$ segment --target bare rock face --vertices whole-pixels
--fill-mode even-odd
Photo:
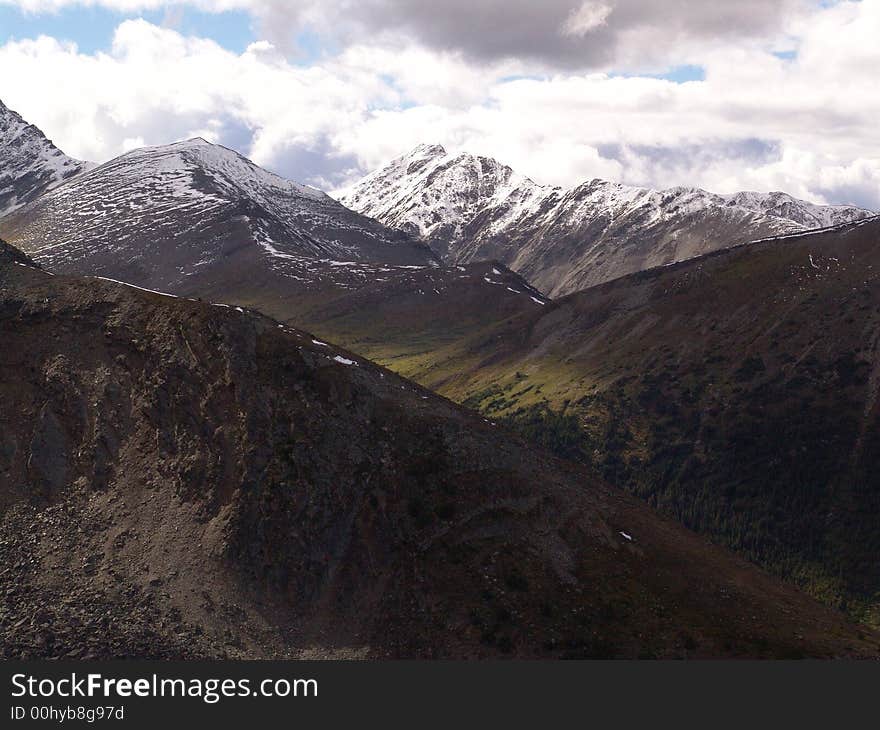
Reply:
[[[68,481],[69,467],[68,438],[55,414],[47,403],[40,411],[29,450],[28,475],[31,482],[39,489],[50,492],[58,492]]]
[[[649,189],[627,186],[596,179],[570,189],[539,185],[493,159],[468,154],[450,155],[439,145],[423,145],[364,178],[340,198],[344,204],[387,225],[416,234],[428,242],[451,264],[497,259],[551,296],[560,296],[641,270],[678,261],[757,238],[830,226],[864,218],[871,213],[851,206],[820,206],[796,199],[784,193],[716,195],[696,188]]]
[[[490,423],[352,354],[248,310],[155,294],[107,281],[49,275],[5,247],[0,250],[0,558],[4,575],[0,614],[0,653],[6,657],[208,657],[373,656],[377,657],[742,656],[869,656],[877,653],[878,637],[853,628],[839,615],[667,521],[584,470],[534,450]]]

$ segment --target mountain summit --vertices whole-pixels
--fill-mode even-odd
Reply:
[[[354,212],[319,191],[270,173],[232,150],[197,138],[169,145],[132,150],[44,194],[37,201],[1,219],[2,235],[48,268],[61,273],[102,274],[163,291],[185,290],[189,282],[207,276],[214,285],[225,286],[231,279],[265,279],[268,272],[283,269],[288,272],[319,261],[368,262],[402,265],[432,265],[437,259],[425,244]]]
[[[20,115],[7,107],[0,100],[0,217],[34,200],[44,192],[87,169],[89,164],[69,157],[60,150],[36,127],[24,121]]]
[[[343,203],[390,226],[413,233],[431,242],[434,248],[452,261],[462,260],[466,237],[471,229],[471,223],[487,210],[497,210],[507,205],[513,213],[515,207],[520,210],[538,202],[557,188],[543,188],[494,159],[465,153],[450,155],[441,145],[420,145],[407,155],[400,157],[366,177],[341,197]]]
[[[343,203],[390,226],[420,235],[451,263],[498,259],[551,295],[562,295],[637,271],[674,262],[757,238],[837,225],[869,216],[871,212],[849,206],[819,206],[780,192],[719,195],[688,186],[656,191],[594,179],[570,189],[539,185],[495,160],[465,153],[452,155],[439,145],[423,145],[365,177],[340,198]]]

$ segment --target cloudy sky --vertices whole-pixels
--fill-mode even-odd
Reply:
[[[101,162],[134,147],[199,135],[239,150],[261,164],[294,179],[333,191],[422,141],[493,156],[542,183],[570,185],[595,177],[655,187],[696,185],[719,192],[781,189],[818,202],[853,203],[880,210],[880,1],[771,0],[415,0],[0,0],[0,99],[40,127],[70,155]]]

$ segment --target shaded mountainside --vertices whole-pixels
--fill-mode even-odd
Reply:
[[[577,467],[526,447],[496,426],[366,361],[253,312],[168,297],[101,280],[51,276],[4,248],[0,255],[0,547],[4,589],[0,604],[0,649],[5,657],[421,656],[426,657],[559,656],[877,656],[880,638],[668,521]]]
[[[0,235],[54,272],[107,276],[161,291],[195,291],[204,280],[221,287],[257,278],[278,280],[279,286],[298,281],[310,281],[309,268],[337,263],[436,266],[436,255],[424,244],[344,207],[321,192],[271,174],[231,150],[196,139],[171,145],[131,151],[47,193],[32,204],[0,220]]]
[[[401,267],[374,265],[315,266],[305,276],[280,287],[271,281],[249,280],[236,285],[213,286],[207,281],[194,292],[204,299],[229,302],[253,308],[292,325],[314,325],[322,331],[331,331],[353,351],[375,350],[385,343],[393,343],[390,352],[398,369],[401,361],[425,355],[429,363],[436,348],[442,344],[454,344],[483,330],[496,326],[499,320],[534,311],[546,305],[549,300],[510,270],[498,263],[487,262],[453,267]]]
[[[567,190],[537,184],[494,159],[466,154],[450,155],[440,145],[423,145],[362,179],[340,198],[345,204],[392,227],[423,237],[451,264],[497,259],[552,296],[567,294],[637,271],[693,257],[754,238],[836,225],[865,217],[871,213],[851,206],[821,206],[798,200],[784,193],[716,195],[693,187],[655,190],[627,186],[596,179]]]
[[[403,357],[421,337],[416,322],[405,337],[372,346],[364,335],[358,342],[363,353],[492,418],[503,418],[557,453],[593,464],[611,483],[625,487],[681,521],[783,576],[791,577],[815,595],[877,625],[880,620],[880,490],[875,465],[880,457],[878,398],[880,384],[880,220],[873,219],[826,232],[765,241],[630,276],[555,301],[517,317],[501,318],[468,339],[421,347],[419,357]],[[332,323],[316,329],[328,338],[336,335]]]
[[[20,115],[8,108],[0,100],[0,217],[33,201],[43,193],[89,168],[89,164],[68,157],[43,135],[39,129],[23,120]]]

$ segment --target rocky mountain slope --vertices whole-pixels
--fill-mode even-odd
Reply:
[[[880,487],[873,466],[880,454],[880,427],[877,394],[880,381],[880,219],[875,218],[823,232],[772,239],[633,275],[553,301],[514,317],[501,316],[456,341],[434,339],[434,325],[411,324],[371,341],[364,317],[357,345],[361,351],[447,396],[511,424],[559,454],[595,465],[611,483],[626,487],[674,517],[870,623],[880,624],[880,578],[876,558],[880,550]],[[314,325],[322,335],[347,341],[348,333],[332,321]]]
[[[839,615],[710,545],[578,468],[527,447],[498,427],[360,358],[250,311],[169,297],[94,278],[52,276],[0,244],[0,550],[4,576],[0,612],[0,652],[5,657],[242,657],[877,656],[880,637],[847,624]]]
[[[70,158],[57,148],[40,130],[24,121],[19,114],[9,109],[0,100],[0,217],[34,200],[45,192],[89,168],[89,164]]]
[[[868,216],[870,212],[847,206],[820,206],[795,199],[785,193],[716,195],[694,188],[652,190],[593,180],[568,190],[539,185],[495,160],[468,154],[450,155],[439,145],[423,145],[363,179],[340,198],[343,203],[392,227],[423,237],[451,264],[498,259],[550,296],[570,293],[632,272],[682,260],[755,238],[834,225]]]
[[[0,219],[0,234],[56,273],[100,274],[162,291],[190,290],[190,280],[205,279],[217,285],[263,276],[294,277],[310,266],[340,263],[379,263],[401,265],[434,265],[437,257],[423,244],[345,208],[321,192],[271,174],[231,150],[196,139],[171,145],[135,150],[105,164],[49,192],[30,205]]]

